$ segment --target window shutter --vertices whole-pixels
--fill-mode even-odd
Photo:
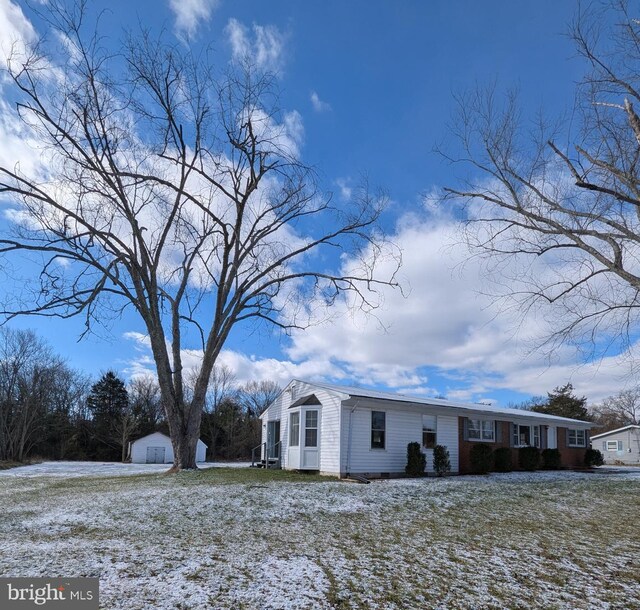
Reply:
[[[588,448],[590,445],[590,432],[589,430],[585,430],[585,446]]]
[[[603,451],[607,451],[607,443],[606,441],[602,441]]]
[[[539,425],[539,429],[540,449],[545,449],[547,448],[548,440],[548,426],[544,425]]]
[[[569,447],[570,443],[569,436],[569,429],[567,428],[565,428],[565,446],[568,447]]]
[[[464,417],[466,418],[463,418],[463,440],[468,440],[468,418]]]
[[[503,437],[502,439],[503,433],[503,423],[499,421],[495,421],[497,422],[494,422],[495,428],[495,438],[497,443],[502,443]]]
[[[509,427],[510,433],[509,446],[513,447],[514,446],[514,438],[517,432],[516,429],[516,424],[512,423],[511,423]]]
[[[618,451],[622,451],[623,449],[623,443],[622,441],[618,441]]]

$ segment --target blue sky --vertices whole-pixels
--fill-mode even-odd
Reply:
[[[540,1],[534,3],[514,2],[331,1],[327,2],[173,0],[125,2],[112,0],[104,17],[105,35],[116,45],[123,28],[135,28],[138,21],[172,38],[177,44],[212,45],[221,66],[233,55],[232,30],[254,47],[261,39],[279,76],[283,109],[299,112],[304,126],[302,158],[319,171],[325,189],[333,191],[337,199],[347,198],[363,173],[389,193],[392,203],[384,218],[385,226],[405,251],[404,278],[412,288],[407,299],[391,294],[382,317],[389,330],[383,334],[372,321],[342,319],[334,326],[286,337],[268,329],[236,328],[228,344],[224,362],[236,369],[239,379],[272,377],[283,383],[292,375],[374,386],[410,393],[439,394],[467,400],[518,401],[572,380],[578,391],[594,399],[615,392],[624,382],[614,361],[582,366],[576,352],[565,350],[550,364],[530,344],[542,330],[538,320],[526,321],[524,333],[513,331],[514,322],[509,316],[497,320],[492,304],[477,296],[484,284],[477,267],[458,268],[466,255],[454,248],[455,221],[447,214],[425,204],[425,196],[457,181],[456,171],[433,152],[435,144],[448,142],[454,94],[495,80],[503,87],[518,87],[525,114],[544,108],[552,117],[569,113],[583,68],[564,34],[577,6],[572,2]],[[34,328],[75,366],[95,374],[110,367],[129,375],[150,367],[141,323],[129,313],[106,330],[77,343],[81,321],[21,319],[11,326]],[[0,37],[24,35],[31,27],[40,32],[43,26],[24,4],[10,0],[0,0]]]

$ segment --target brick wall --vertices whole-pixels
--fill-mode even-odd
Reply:
[[[579,468],[584,466],[584,456],[586,448],[577,448],[567,447],[566,442],[566,428],[557,428],[557,445],[561,455],[561,466],[564,468]],[[459,439],[459,472],[463,474],[471,472],[470,452],[473,446],[477,444],[477,441],[464,440],[464,417],[458,417]],[[510,447],[510,439],[511,429],[510,422],[500,421],[496,424],[501,427],[502,436],[500,442],[491,442],[487,444],[494,450],[500,447]],[[511,448],[512,456],[512,465],[515,470],[519,469],[518,463],[519,459],[518,448]],[[547,434],[545,426],[543,435]]]

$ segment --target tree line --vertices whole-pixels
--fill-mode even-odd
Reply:
[[[616,394],[608,397],[598,404],[588,406],[586,397],[576,395],[572,384],[568,383],[563,386],[559,386],[545,396],[536,396],[513,407],[546,414],[593,422],[598,425],[598,433],[602,433],[628,425],[640,425],[640,386],[623,390]]]
[[[126,382],[113,371],[106,371],[97,381],[84,372],[71,367],[32,331],[0,328],[0,460],[21,462],[33,459],[127,461],[130,441],[158,430],[168,435],[169,429],[162,406],[160,389],[154,376],[136,377]],[[214,369],[202,414],[201,438],[208,447],[207,459],[248,459],[252,449],[260,443],[261,433],[259,415],[281,390],[274,381],[256,381],[240,384],[228,368],[221,366]]]

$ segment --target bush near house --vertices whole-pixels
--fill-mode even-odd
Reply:
[[[492,448],[488,445],[483,443],[478,443],[473,446],[470,453],[470,461],[472,472],[476,474],[486,474],[491,471],[494,463]]]
[[[426,455],[421,450],[421,445],[417,442],[412,442],[407,445],[407,464],[405,468],[406,474],[410,476],[420,476],[424,475],[426,467]]]
[[[493,470],[497,472],[511,472],[513,468],[512,463],[512,452],[510,448],[506,447],[498,447],[493,453]]]
[[[540,466],[540,450],[536,447],[527,446],[519,448],[519,465],[523,470],[534,471]]]
[[[555,470],[560,469],[561,465],[561,455],[559,449],[554,449],[548,448],[543,450],[541,454],[542,462],[542,469]]]
[[[590,448],[586,450],[585,455],[584,462],[586,467],[591,468],[597,466],[602,466],[604,463],[604,459],[602,453],[596,449]]]
[[[448,449],[444,446],[440,445],[436,445],[434,449],[434,470],[437,476],[443,476],[450,472],[451,468],[450,459],[450,455]]]

